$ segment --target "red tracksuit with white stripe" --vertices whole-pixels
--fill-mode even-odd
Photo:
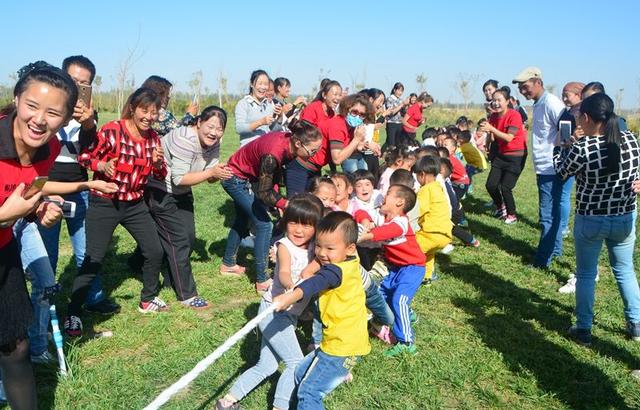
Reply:
[[[406,215],[398,216],[388,219],[378,213],[372,217],[366,211],[357,211],[355,217],[356,221],[372,220],[376,226],[370,231],[373,235],[373,241],[382,243],[384,251],[384,258],[389,265],[389,274],[380,285],[380,291],[394,313],[394,321],[393,332],[398,341],[404,343],[414,343],[414,335],[410,320],[411,301],[420,286],[425,274],[425,267],[426,259],[417,242],[413,231]]]

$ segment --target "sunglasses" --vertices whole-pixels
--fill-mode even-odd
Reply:
[[[361,118],[364,119],[366,115],[367,114],[360,111],[353,109],[349,111],[349,114],[353,115],[351,116],[356,116]]]
[[[308,149],[305,145],[301,144],[301,147],[304,148],[304,149],[310,157],[312,156],[319,151],[320,148],[316,148],[311,150]]]

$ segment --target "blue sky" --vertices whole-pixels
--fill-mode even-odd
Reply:
[[[212,1],[166,2],[141,0],[92,2],[39,1],[13,1],[3,4],[2,34],[4,54],[0,62],[0,83],[12,84],[9,75],[27,62],[42,59],[57,65],[67,55],[84,54],[93,60],[106,88],[113,86],[119,65],[139,36],[138,49],[140,56],[132,70],[137,86],[150,74],[162,75],[173,82],[176,88],[185,90],[192,73],[203,70],[205,86],[215,91],[220,71],[228,78],[229,90],[236,93],[247,84],[252,69],[264,68],[273,76],[287,76],[293,83],[292,93],[309,93],[323,70],[325,75],[338,80],[346,87],[359,82],[388,92],[394,81],[403,81],[408,91],[417,90],[416,75],[423,72],[428,78],[426,89],[439,101],[461,102],[453,86],[460,73],[479,76],[472,99],[481,102],[481,83],[490,77],[506,83],[525,66],[536,65],[542,69],[546,84],[555,84],[558,90],[568,81],[602,81],[612,97],[623,88],[623,108],[638,108],[640,83],[637,19],[640,11],[640,2],[632,0],[612,1],[456,1],[305,1],[255,2],[227,1],[220,5]]]

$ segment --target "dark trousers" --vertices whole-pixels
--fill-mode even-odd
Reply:
[[[367,169],[373,174],[375,181],[374,187],[377,187],[380,174],[380,161],[378,157],[373,154],[365,153],[364,152],[363,157],[367,165]]]
[[[512,191],[515,187],[520,175],[522,171],[522,164],[524,160],[524,156],[519,156],[497,155],[492,162],[490,171],[486,183],[486,188],[488,192],[493,200],[495,205],[499,208],[504,204],[508,215],[515,215],[516,210],[516,206]]]
[[[465,218],[464,211],[461,206],[458,210],[452,212],[452,221],[453,225],[452,231],[452,235],[468,245],[471,245],[475,239],[474,236],[461,226],[459,225]]]
[[[195,240],[194,202],[192,193],[177,195],[170,194],[159,189],[147,188],[145,192],[145,199],[152,217],[155,221],[158,234],[167,259],[172,278],[173,286],[179,301],[183,301],[198,295],[190,261],[191,254]]]
[[[389,147],[393,146],[397,146],[399,142],[399,136],[402,131],[402,124],[394,123],[387,122],[386,127],[386,139],[384,144],[382,148],[383,151],[386,151]]]
[[[73,283],[72,293],[68,311],[72,315],[79,316],[82,304],[90,288],[90,284],[101,268],[103,259],[109,247],[115,228],[120,224],[129,232],[140,247],[144,258],[144,263],[142,268],[143,278],[143,287],[141,293],[141,301],[146,302],[152,300],[158,293],[159,284],[158,275],[162,265],[163,251],[156,229],[151,229],[155,224],[146,205],[142,199],[134,201],[117,201],[95,195],[90,195],[86,221],[86,232],[87,244],[85,257],[82,265]]]
[[[401,132],[397,135],[396,139],[397,145],[403,145],[407,146],[411,143],[416,142],[417,144],[416,133],[414,132],[410,133],[403,130],[401,130]]]
[[[316,176],[320,176],[320,172],[311,171],[301,165],[298,161],[294,159],[287,164],[285,172],[285,182],[287,193],[287,197],[290,198],[297,194],[301,194],[307,192],[307,189],[312,178]]]

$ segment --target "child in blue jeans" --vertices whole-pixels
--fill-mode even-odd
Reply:
[[[359,242],[373,241],[382,243],[385,261],[389,266],[389,275],[385,277],[380,286],[380,290],[393,312],[395,319],[393,327],[393,333],[397,341],[396,345],[384,352],[384,356],[391,357],[404,353],[415,354],[414,334],[411,324],[411,302],[420,285],[425,274],[426,257],[419,247],[408,219],[407,214],[414,206],[416,202],[416,194],[412,189],[404,185],[392,185],[389,189],[379,212],[372,218],[370,214],[360,211],[356,212],[356,219],[366,230],[360,235]]]
[[[295,333],[298,317],[307,305],[309,298],[304,296],[287,311],[280,311],[269,315],[257,325],[262,333],[260,356],[257,364],[243,373],[235,382],[227,394],[215,404],[217,410],[240,408],[238,402],[263,381],[277,371],[280,362],[284,362],[285,368],[278,381],[274,397],[273,409],[288,409],[292,393],[295,387],[294,372],[297,365],[304,358]],[[276,242],[277,250],[277,258],[273,283],[269,290],[264,293],[259,312],[263,311],[270,307],[275,297],[293,288],[300,278],[301,271],[313,258],[313,240],[317,223],[322,215],[323,206],[319,199],[310,194],[303,194],[292,198],[284,212],[281,222],[281,227],[286,233],[285,237]]]
[[[355,220],[348,213],[339,211],[328,214],[318,223],[315,245],[316,260],[323,266],[315,275],[299,284],[292,292],[283,294],[274,298],[273,303],[277,305],[276,311],[284,311],[294,303],[317,294],[323,329],[321,346],[306,356],[298,366],[295,372],[295,377],[298,388],[298,410],[323,409],[323,398],[340,385],[361,356],[368,354],[371,348],[368,338],[365,299],[356,247],[358,229]]]

